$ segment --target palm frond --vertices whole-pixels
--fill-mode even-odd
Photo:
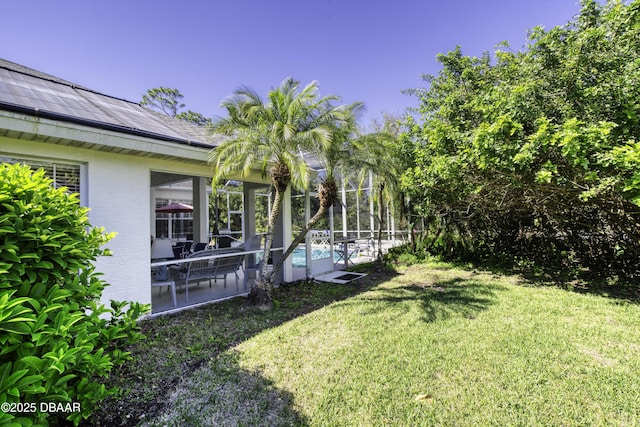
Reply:
[[[288,77],[276,88],[268,92],[266,105],[262,99],[252,88],[245,86],[239,88],[221,104],[228,112],[228,118],[217,118],[211,126],[212,132],[232,136],[210,153],[209,160],[214,170],[214,177],[220,179],[227,175],[244,177],[256,169],[265,176],[273,170],[289,170],[292,184],[298,188],[307,188],[312,170],[300,154],[301,149],[312,153],[327,171],[328,176],[332,177],[339,166],[346,165],[356,150],[350,143],[357,131],[357,116],[364,108],[363,104],[333,105],[340,98],[335,96],[320,97],[318,81],[313,81],[300,90],[300,82]],[[283,166],[275,169],[276,165]]]

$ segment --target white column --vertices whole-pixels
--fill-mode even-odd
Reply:
[[[360,227],[361,229],[360,218],[360,191],[356,191],[356,214],[357,234],[357,238],[361,238],[361,232]]]
[[[291,243],[293,238],[292,223],[292,214],[291,191],[291,187],[288,186],[282,206],[283,236],[284,247],[287,248]],[[293,268],[292,257],[289,257],[285,262],[283,266],[284,280],[285,282],[289,282],[293,281]]]
[[[156,206],[156,199],[155,195],[156,191],[155,187],[151,187],[150,190],[150,235],[154,238],[156,238],[156,210],[155,212]]]
[[[395,246],[396,238],[395,221],[395,217],[394,213],[395,211],[395,207],[393,202],[391,202],[391,212],[390,216],[391,220],[390,225],[391,223],[391,230],[392,236],[391,238],[393,246]]]
[[[305,265],[306,275],[307,279],[311,277],[312,265],[312,252],[311,229],[305,237],[306,261]],[[304,208],[305,216],[305,224],[309,223],[311,216],[311,203],[310,190],[309,188],[305,190]]]
[[[243,185],[243,241],[246,242],[251,237],[256,235],[256,210],[255,206],[256,196],[256,186],[245,182]],[[245,276],[245,285],[249,279],[250,280],[255,279],[255,255],[245,256]]]
[[[348,234],[348,227],[347,220],[348,222],[347,214],[346,191],[345,185],[344,184],[344,180],[341,180],[341,191],[342,211],[342,215],[343,229],[342,234],[345,240]]]
[[[334,211],[333,204],[329,209],[329,251],[331,259],[331,271],[334,271],[334,260],[333,253],[335,245],[334,238]]]
[[[371,172],[369,174],[369,185],[370,219],[370,224],[371,238],[375,237],[375,213],[374,206],[373,183],[373,176]]]
[[[256,188],[252,186],[248,183],[244,183],[243,188],[243,209],[244,213],[243,218],[243,239],[245,242],[248,238],[256,235],[256,211],[255,206],[256,192]]]
[[[209,215],[209,208],[207,190],[207,179],[203,177],[192,177],[193,187],[193,235],[194,243],[202,242],[207,243],[209,242],[209,223],[208,219]]]
[[[388,240],[392,240],[391,232],[391,228],[390,227],[391,223],[390,206],[388,202],[386,205],[386,210],[387,222],[386,220],[387,228],[387,234]]]
[[[283,247],[285,251],[292,242],[292,223],[291,190],[289,186],[283,196],[280,214],[276,222],[275,228],[273,232],[273,248]],[[277,283],[283,282],[291,282],[293,279],[293,270],[292,257],[289,257],[284,263],[281,271],[275,279]],[[282,256],[283,251],[273,253],[274,266]]]
[[[348,267],[348,246],[347,239],[348,233],[347,214],[346,191],[344,181],[341,181],[341,189],[342,209],[342,213],[343,231],[342,229],[343,242],[341,250],[343,251],[344,268],[347,269]]]

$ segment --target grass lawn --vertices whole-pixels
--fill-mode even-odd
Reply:
[[[120,423],[158,425],[235,425],[392,426],[441,425],[640,425],[640,306],[636,303],[549,287],[529,286],[516,277],[469,271],[447,264],[429,263],[394,272],[386,270],[373,271],[357,285],[302,284],[277,290],[277,308],[268,313],[241,312],[240,301],[231,301],[144,323],[148,339],[134,350],[136,360],[111,379],[125,385],[126,395],[106,402],[100,417],[105,424],[118,413]]]

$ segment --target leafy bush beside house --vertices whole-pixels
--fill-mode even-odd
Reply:
[[[90,227],[87,215],[88,209],[81,207],[75,194],[68,194],[64,188],[54,189],[42,170],[34,172],[27,166],[2,164],[0,168],[0,403],[18,403],[13,409],[28,409],[20,413],[11,410],[0,412],[0,425],[54,424],[63,417],[77,424],[89,415],[100,401],[116,390],[107,388],[96,379],[107,375],[113,366],[121,364],[131,357],[124,347],[142,338],[135,320],[149,308],[137,303],[112,302],[109,309],[99,301],[106,284],[95,270],[93,263],[99,255],[109,255],[109,251],[100,247],[114,235],[104,233],[103,229]],[[54,413],[41,412],[42,402],[79,404],[80,411]]]

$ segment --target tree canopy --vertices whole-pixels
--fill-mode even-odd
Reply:
[[[140,105],[145,108],[163,113],[169,116],[201,126],[211,125],[212,120],[199,113],[190,110],[179,112],[178,111],[186,106],[180,101],[185,97],[178,89],[165,87],[151,88],[143,96]]]
[[[182,112],[178,113],[175,117],[181,120],[189,122],[195,124],[199,126],[204,126],[211,125],[212,121],[210,118],[206,117],[200,113],[189,110],[185,111],[187,112]]]
[[[359,167],[356,173],[356,178],[359,188],[369,187],[370,195],[376,201],[377,209],[376,221],[377,225],[376,235],[378,251],[377,256],[378,261],[382,261],[382,234],[385,223],[385,206],[389,206],[403,214],[405,201],[404,192],[400,187],[400,179],[406,160],[402,155],[399,138],[400,126],[400,117],[385,113],[380,120],[376,119],[372,121],[370,132],[360,136],[355,143],[361,155]]]
[[[440,251],[475,258],[501,257],[511,262],[526,259],[555,272],[573,274],[579,271],[612,279],[638,279],[640,192],[640,149],[638,121],[640,117],[640,1],[628,3],[612,0],[603,6],[592,0],[583,0],[580,14],[567,24],[547,30],[534,27],[525,50],[514,52],[504,42],[492,56],[487,53],[478,58],[463,55],[461,48],[437,57],[443,68],[437,75],[424,77],[429,87],[410,91],[418,98],[417,118],[407,118],[404,138],[412,144],[410,159],[413,165],[403,176],[403,185],[419,211],[428,218],[433,228],[445,232],[439,243]]]
[[[252,286],[248,304],[259,306],[271,306],[270,292],[273,284],[272,276],[267,267],[273,240],[272,232],[281,209],[281,204],[285,192],[291,184],[298,188],[306,188],[310,183],[311,169],[301,154],[304,149],[329,146],[331,139],[332,131],[328,118],[332,115],[330,103],[336,97],[320,97],[317,82],[312,82],[303,87],[295,79],[287,78],[276,88],[269,91],[266,103],[251,87],[241,87],[221,103],[227,111],[229,117],[219,118],[213,124],[213,132],[230,136],[210,153],[214,182],[234,176],[244,177],[257,170],[270,179],[274,189],[275,195],[267,228],[267,234],[259,277]]]
[[[176,117],[178,110],[186,106],[180,102],[184,96],[183,96],[178,89],[165,87],[150,88],[145,95],[143,95],[140,105],[149,109],[161,112],[172,117]]]
[[[359,115],[365,108],[364,104],[357,102],[352,104],[334,106],[329,103],[323,106],[321,115],[317,119],[328,130],[328,136],[325,144],[314,144],[304,147],[315,159],[323,172],[320,175],[317,190],[319,208],[297,235],[284,253],[279,263],[274,266],[274,272],[278,271],[282,266],[284,262],[304,240],[309,231],[313,228],[324,218],[331,207],[338,201],[339,191],[337,179],[346,179],[353,169],[362,166],[363,152],[354,144],[358,130],[357,125],[357,119]]]

